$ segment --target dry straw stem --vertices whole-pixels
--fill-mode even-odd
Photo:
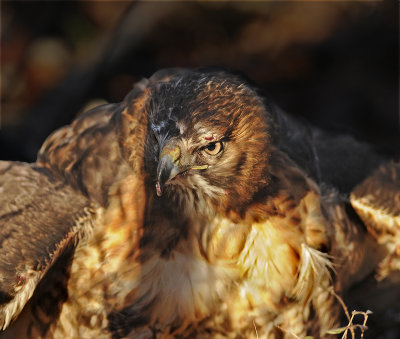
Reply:
[[[356,338],[354,329],[359,328],[361,332],[361,338],[364,338],[364,333],[368,328],[366,325],[368,319],[368,315],[373,313],[369,310],[364,312],[362,311],[352,311],[351,318],[346,306],[344,302],[340,296],[336,294],[334,290],[330,291],[337,299],[340,303],[345,313],[348,320],[348,324],[346,326],[330,330],[325,333],[330,334],[338,334],[343,333],[341,339],[347,339],[348,332],[350,331],[352,339]],[[356,315],[363,315],[364,319],[362,324],[353,324],[353,320]]]

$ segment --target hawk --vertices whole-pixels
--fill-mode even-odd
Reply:
[[[326,337],[329,330],[339,326],[341,309],[338,296],[372,272],[396,270],[399,226],[400,165],[390,161],[371,175],[385,160],[367,146],[347,137],[337,137],[298,121],[278,109],[241,76],[220,69],[165,69],[139,82],[121,103],[98,106],[50,135],[41,148],[36,163],[0,162],[1,201],[0,210],[0,325],[2,338],[258,338]]]

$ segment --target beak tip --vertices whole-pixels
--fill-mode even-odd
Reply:
[[[158,197],[160,197],[162,195],[162,191],[161,186],[159,181],[157,181],[156,186],[156,192]]]

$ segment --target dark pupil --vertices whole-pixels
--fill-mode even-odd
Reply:
[[[214,143],[212,143],[208,145],[207,148],[210,152],[211,151],[215,150],[216,146],[216,144]]]

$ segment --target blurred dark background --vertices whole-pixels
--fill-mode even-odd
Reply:
[[[177,66],[190,67],[216,65],[244,72],[264,89],[278,105],[292,114],[303,117],[314,124],[333,131],[353,134],[359,139],[376,145],[380,151],[392,155],[400,153],[398,64],[399,66],[399,2],[264,2],[106,2],[100,1],[50,2],[2,2],[1,4],[1,106],[0,159],[33,161],[42,142],[55,129],[69,122],[86,107],[103,102],[118,102],[125,96],[135,82],[161,68]]]

